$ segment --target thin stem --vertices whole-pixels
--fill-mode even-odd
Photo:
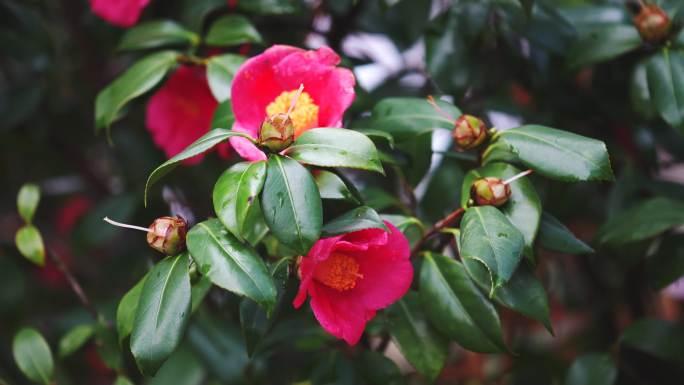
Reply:
[[[107,217],[104,217],[103,220],[108,223],[118,227],[128,228],[138,230],[147,233],[149,232],[149,228],[145,228],[140,226],[132,225],[119,222],[112,220]]]
[[[443,117],[455,123],[455,120],[440,107],[439,106],[436,102],[432,95],[428,95],[427,98],[428,103],[432,105],[435,110]]]
[[[58,268],[64,275],[73,291],[76,295],[81,303],[96,321],[100,320],[99,314],[93,306],[82,287],[76,279],[62,259],[61,256],[52,249],[48,249],[48,254]]]
[[[522,172],[507,179],[503,181],[503,184],[506,185],[510,184],[515,181],[521,178],[531,174],[534,171],[532,169],[528,169],[528,170]]]
[[[411,256],[417,255],[421,248],[429,238],[438,233],[444,228],[448,226],[462,215],[465,211],[464,207],[460,207],[455,210],[439,221],[427,232],[421,238],[412,249]]]
[[[287,116],[288,114],[289,116],[294,109],[298,100],[298,99],[301,95],[304,89],[304,85],[300,83],[300,85],[295,95],[292,99],[291,104],[287,112]]]

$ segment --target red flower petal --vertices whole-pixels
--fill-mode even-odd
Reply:
[[[112,24],[121,27],[130,27],[136,24],[143,10],[149,2],[149,0],[91,0],[90,3],[92,12]]]

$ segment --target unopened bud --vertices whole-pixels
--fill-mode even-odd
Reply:
[[[642,6],[638,14],[634,17],[633,21],[641,36],[646,41],[652,43],[658,43],[667,37],[671,31],[672,25],[670,19],[665,11],[656,5],[652,4]]]
[[[173,217],[165,216],[157,219],[150,225],[147,235],[147,243],[153,248],[167,255],[176,255],[185,250],[186,246],[187,222],[181,217]]]
[[[462,115],[456,120],[452,135],[457,147],[462,150],[468,150],[476,147],[483,143],[487,136],[487,128],[484,122],[480,119],[471,115]]]
[[[271,115],[263,122],[259,134],[259,144],[275,152],[278,152],[290,146],[294,140],[295,130],[293,123],[288,114],[282,113]]]
[[[477,205],[485,205],[500,206],[506,203],[511,194],[511,189],[509,184],[498,178],[492,177],[484,177],[474,181],[471,188],[471,196]]]

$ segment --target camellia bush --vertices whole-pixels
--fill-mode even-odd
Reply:
[[[227,0],[162,0],[17,1],[0,1],[4,58],[0,59],[3,204],[0,208],[3,247],[0,252],[0,384],[294,384],[679,384],[684,373],[684,239],[680,231],[684,221],[684,1],[495,0]]]

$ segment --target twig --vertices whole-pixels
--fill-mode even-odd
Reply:
[[[464,207],[460,207],[455,210],[439,221],[427,232],[421,238],[412,249],[411,256],[415,256],[419,252],[421,248],[429,238],[438,233],[444,228],[450,225],[454,221],[460,217],[465,211]]]

